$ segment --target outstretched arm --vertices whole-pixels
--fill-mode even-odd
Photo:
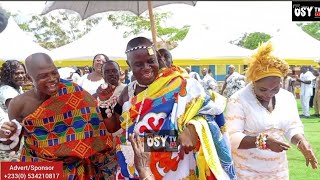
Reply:
[[[294,136],[293,136],[291,140],[291,143],[296,145],[297,147],[301,152],[304,156],[306,160],[306,165],[307,167],[310,163],[313,169],[317,169],[318,167],[318,162],[316,157],[311,147],[311,146],[304,136],[303,134],[298,134]]]

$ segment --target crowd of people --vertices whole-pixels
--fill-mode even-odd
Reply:
[[[258,51],[252,55],[245,75],[238,73],[233,65],[228,66],[228,73],[221,88],[207,68],[202,69],[202,77],[188,67],[184,68],[174,65],[170,51],[166,49],[157,50],[149,39],[137,36],[129,41],[125,50],[130,70],[122,71],[118,63],[110,59],[104,54],[98,54],[93,58],[92,69],[88,66],[71,74],[69,80],[61,79],[57,68],[50,57],[44,53],[36,53],[27,57],[24,64],[16,60],[8,60],[2,65],[0,75],[1,80],[0,91],[0,161],[40,162],[45,161],[63,161],[63,179],[216,179],[220,180],[253,179],[289,179],[288,165],[286,151],[293,145],[298,148],[306,159],[306,163],[316,170],[318,162],[309,142],[304,135],[303,125],[300,119],[294,94],[295,83],[301,83],[300,97],[303,110],[303,117],[309,117],[310,98],[314,93],[312,105],[315,109],[315,116],[319,117],[320,99],[320,81],[316,70],[312,72],[305,66],[301,67],[301,77],[293,76],[286,62],[272,55],[272,47],[270,43],[261,45]],[[151,132],[156,133],[162,131],[178,131],[177,151],[145,151],[144,135]],[[22,91],[25,83],[30,81],[33,86],[28,90]],[[86,151],[81,150],[85,147]]]

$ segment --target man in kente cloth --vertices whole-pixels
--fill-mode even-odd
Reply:
[[[26,60],[27,75],[32,81],[34,88],[15,98],[11,102],[9,108],[9,119],[19,121],[23,127],[23,135],[25,139],[25,145],[22,150],[21,157],[21,162],[50,162],[63,161],[63,179],[96,180],[101,178],[102,174],[99,169],[104,161],[106,152],[112,147],[112,138],[107,132],[106,127],[103,121],[95,99],[78,85],[66,80],[60,79],[58,71],[52,60],[47,54],[41,53],[37,53],[29,56]],[[2,129],[8,129],[12,132],[7,138],[14,134],[16,129],[16,125],[12,123],[2,127]]]

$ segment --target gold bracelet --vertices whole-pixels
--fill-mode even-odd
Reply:
[[[147,180],[149,177],[154,176],[151,172],[150,174],[143,179],[143,180]]]

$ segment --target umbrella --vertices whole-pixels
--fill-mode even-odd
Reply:
[[[46,2],[46,6],[42,13],[45,14],[53,10],[58,9],[67,9],[75,11],[79,13],[82,19],[85,19],[94,14],[103,12],[108,11],[128,11],[132,12],[137,15],[140,15],[148,9],[149,11],[149,16],[151,25],[152,35],[153,41],[156,48],[156,30],[154,20],[153,12],[153,8],[169,4],[186,4],[190,5],[195,6],[197,1],[153,1],[149,0],[147,1],[52,1]]]
[[[7,16],[5,11],[0,7],[0,34],[5,29],[8,23],[8,16]]]

